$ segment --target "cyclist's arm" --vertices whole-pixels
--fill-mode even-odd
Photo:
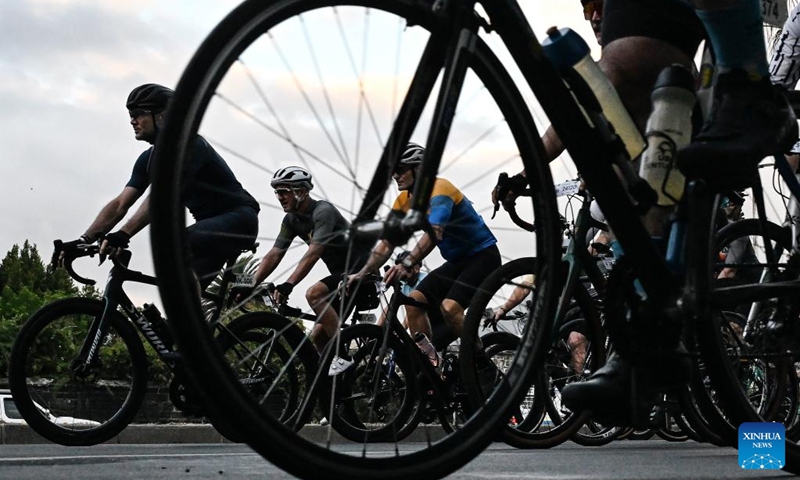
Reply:
[[[305,278],[314,266],[321,257],[325,249],[325,244],[317,243],[312,242],[307,250],[299,262],[293,273],[288,277],[287,282],[296,285]]]
[[[422,236],[417,244],[408,256],[407,261],[413,264],[421,262],[436,246],[436,241],[432,238],[430,234],[426,232]],[[394,265],[388,270],[384,276],[384,280],[387,284],[391,284],[396,280],[404,278],[410,275],[410,271],[402,265]],[[437,236],[441,237],[443,229],[436,225],[432,225],[433,229]]]
[[[377,272],[380,267],[389,259],[394,248],[394,245],[385,240],[380,240],[372,251],[367,262],[362,269],[358,272],[357,276],[362,276],[369,273]]]
[[[254,279],[256,284],[263,282],[278,266],[286,253],[286,249],[277,247],[272,247],[262,259],[254,275]]]
[[[548,127],[541,139],[543,143],[546,157],[549,163],[551,162],[560,156],[566,149],[563,143],[558,135],[552,125]],[[492,189],[492,203],[497,205],[497,189]],[[511,198],[515,198],[514,196],[515,192],[509,192],[508,197]],[[526,176],[525,170],[518,172],[519,175]]]
[[[504,314],[508,312],[521,303],[532,290],[533,284],[526,282],[521,282],[521,284],[514,289],[507,300],[503,304],[498,307],[502,312]]]
[[[424,233],[417,244],[412,250],[406,259],[413,264],[419,263],[431,253],[435,247],[438,241],[442,239],[444,228],[438,225],[431,225],[436,237],[435,241],[428,232]]]
[[[85,234],[90,240],[95,240],[101,237],[110,231],[127,213],[130,208],[141,196],[143,192],[127,185],[120,194],[103,207],[93,222],[86,230]]]
[[[140,231],[150,223],[149,216],[149,200],[150,196],[148,195],[134,214],[122,227],[121,230],[130,235],[131,237]]]

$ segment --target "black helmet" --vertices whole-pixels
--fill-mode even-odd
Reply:
[[[724,205],[732,204],[740,206],[744,204],[746,195],[748,194],[743,191],[731,191],[730,190],[723,201]]]
[[[158,84],[145,84],[133,89],[129,95],[126,104],[127,110],[143,109],[158,113],[164,111],[167,107],[174,94],[173,90]]]

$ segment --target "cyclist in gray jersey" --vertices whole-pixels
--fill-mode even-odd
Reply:
[[[306,291],[306,300],[319,318],[312,330],[311,337],[318,349],[322,349],[338,330],[340,306],[349,304],[338,296],[338,287],[345,273],[359,270],[364,264],[369,253],[369,247],[357,248],[342,235],[349,229],[349,224],[334,205],[326,201],[312,199],[309,193],[313,186],[311,174],[301,167],[291,166],[277,170],[271,182],[276,196],[286,214],[282,222],[279,233],[273,246],[263,258],[254,276],[257,284],[262,282],[277,268],[294,239],[299,238],[308,245],[308,249],[286,281],[276,287],[276,301],[281,304],[289,297],[295,285],[304,279],[319,260],[323,261],[331,274],[316,283]]]

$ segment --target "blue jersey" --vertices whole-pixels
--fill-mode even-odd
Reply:
[[[428,221],[433,225],[443,227],[443,236],[437,245],[442,256],[450,262],[468,257],[496,243],[496,239],[482,218],[473,207],[470,201],[449,181],[441,178],[437,178],[434,185],[429,204]],[[397,198],[394,203],[393,209],[406,213],[410,210],[411,204],[409,192],[404,190]]]

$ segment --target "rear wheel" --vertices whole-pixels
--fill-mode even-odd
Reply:
[[[238,382],[253,400],[258,403],[266,414],[294,430],[298,430],[306,424],[313,412],[313,404],[302,408],[304,399],[310,394],[309,386],[317,370],[318,355],[299,325],[295,322],[273,312],[252,312],[239,317],[221,329],[216,340]],[[219,418],[217,422],[226,423]]]

